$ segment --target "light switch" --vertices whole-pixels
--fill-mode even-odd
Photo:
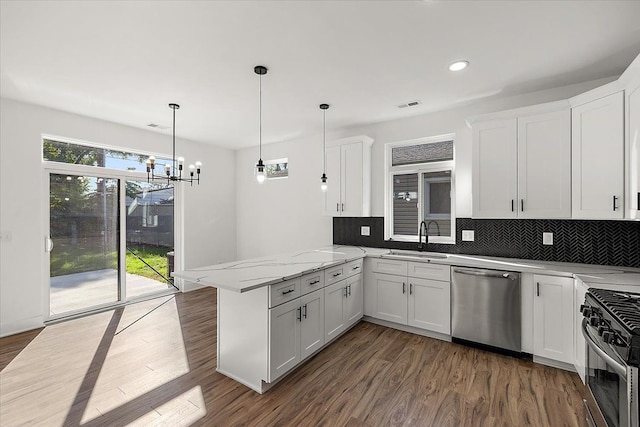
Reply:
[[[462,240],[465,241],[474,241],[475,239],[475,231],[473,230],[462,230]]]
[[[551,232],[543,232],[543,245],[553,245],[553,233]]]
[[[361,235],[364,236],[370,236],[370,226],[361,226]]]

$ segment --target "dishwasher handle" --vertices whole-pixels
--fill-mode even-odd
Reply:
[[[490,271],[477,269],[470,269],[454,268],[451,270],[455,273],[469,275],[485,277],[498,278],[504,278],[512,280],[517,280],[517,275],[514,273],[494,271]]]

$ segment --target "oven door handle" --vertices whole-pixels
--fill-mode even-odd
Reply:
[[[626,366],[620,363],[614,359],[612,357],[599,347],[595,340],[592,338],[587,328],[588,322],[585,317],[582,322],[582,333],[587,343],[605,362],[611,366],[617,374],[621,376],[626,378],[627,374],[627,370]]]

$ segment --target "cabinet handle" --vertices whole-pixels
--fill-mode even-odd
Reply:
[[[336,212],[339,212],[339,203],[336,203]]]
[[[343,213],[344,211],[344,203],[342,203],[342,209],[341,209]]]
[[[298,307],[297,310],[298,313],[297,318],[298,321],[302,321],[302,314],[301,316],[302,311],[302,307]]]
[[[511,211],[514,212],[514,199],[511,199]]]
[[[360,268],[359,266],[355,266],[351,269],[354,270],[356,270]]]
[[[618,198],[614,194],[613,199],[613,211],[615,211],[617,209],[616,202]]]
[[[333,273],[333,277],[337,277],[341,275],[343,273],[339,272],[334,274]]]
[[[348,285],[348,296],[351,296],[351,285]]]
[[[406,292],[406,285],[403,281],[402,287],[403,285],[402,291],[404,295]]]
[[[640,210],[640,192],[638,192],[637,195],[637,210]]]
[[[539,298],[540,294],[540,283],[538,282],[536,282],[536,294]]]
[[[314,285],[320,282],[319,280],[317,280],[310,282],[309,285]]]
[[[295,289],[290,289],[286,291],[282,291],[282,295],[286,295],[290,293],[295,292]]]
[[[413,293],[413,286],[410,282],[410,295],[414,294]]]
[[[303,315],[306,320],[307,316],[307,304],[304,304],[303,306],[304,310],[304,314]]]
[[[344,297],[346,298],[348,297],[348,293],[347,286],[345,286],[344,289]]]
[[[524,212],[524,199],[521,199],[521,211]]]

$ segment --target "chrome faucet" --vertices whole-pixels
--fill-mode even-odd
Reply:
[[[418,250],[424,250],[428,241],[428,229],[427,225],[424,220],[420,222],[419,231]],[[425,242],[423,245],[422,240],[422,233],[424,227],[425,237]]]

